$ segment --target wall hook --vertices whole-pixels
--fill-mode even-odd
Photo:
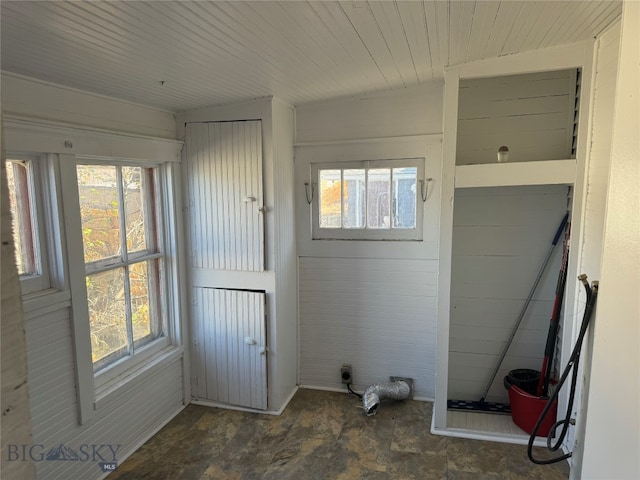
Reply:
[[[312,203],[314,196],[316,185],[315,183],[306,182],[304,183],[305,189],[305,194],[307,203],[310,204]]]
[[[433,182],[433,178],[428,177],[430,178],[426,178],[423,180],[419,180],[421,197],[423,202],[426,202],[427,199],[429,194],[429,182]]]

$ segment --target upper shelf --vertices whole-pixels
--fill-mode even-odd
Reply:
[[[552,160],[527,162],[497,163],[456,166],[455,175],[455,188],[506,186],[564,184],[571,184],[575,183],[576,165],[576,159],[567,159],[563,160]]]

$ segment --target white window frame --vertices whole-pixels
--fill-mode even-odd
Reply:
[[[147,160],[126,160],[103,157],[99,158],[79,155],[60,155],[60,174],[62,186],[68,257],[75,251],[75,257],[69,259],[67,265],[72,302],[71,306],[76,358],[76,373],[78,380],[79,418],[81,425],[92,417],[98,403],[131,379],[143,374],[155,361],[175,353],[181,342],[180,321],[180,305],[175,293],[178,286],[175,237],[177,233],[175,202],[175,176],[179,170],[175,163]],[[91,348],[89,318],[85,278],[87,273],[83,255],[82,227],[76,169],[78,164],[99,164],[156,168],[158,222],[162,224],[158,232],[164,271],[161,279],[160,294],[163,299],[165,312],[162,335],[138,349],[134,356],[127,356],[94,373]]]
[[[106,158],[98,160],[90,157],[76,156],[73,160],[72,168],[65,167],[66,172],[64,176],[67,182],[65,206],[67,206],[67,199],[74,202],[73,223],[77,225],[74,232],[68,232],[69,241],[78,244],[79,238],[79,252],[83,252],[82,229],[76,166],[81,165],[95,165],[124,166],[156,169],[156,190],[155,207],[157,211],[158,252],[136,257],[130,263],[144,260],[159,259],[162,263],[161,270],[165,270],[166,260],[164,211],[166,203],[162,186],[165,182],[163,169],[157,163],[141,161],[127,161]],[[96,393],[109,389],[110,384],[146,362],[153,356],[157,354],[170,345],[167,316],[163,313],[160,326],[161,332],[159,336],[145,345],[134,349],[133,355],[129,355],[94,371]],[[78,316],[77,321],[89,327],[89,316],[85,280],[86,276],[111,269],[111,264],[107,269],[100,268],[102,262],[96,262],[86,266],[81,255],[81,262],[83,274],[82,278],[72,278],[72,295],[74,290],[84,290],[84,294],[79,299],[74,295],[74,314]],[[168,311],[167,299],[160,293],[168,290],[166,275],[161,274],[159,296],[160,310],[164,312]],[[89,365],[94,368],[91,353],[91,346],[89,340]],[[117,267],[125,265],[118,260]]]
[[[311,180],[309,190],[313,197],[311,204],[311,214],[312,240],[370,240],[421,241],[423,237],[423,214],[424,202],[420,191],[428,186],[424,184],[426,158],[422,157],[414,158],[377,159],[354,161],[324,162],[311,162],[310,167]],[[401,168],[404,167],[416,167],[415,218],[415,224],[413,228],[369,228],[365,227],[357,228],[320,228],[320,185],[319,174],[320,170],[334,169],[339,170],[354,169]]]
[[[180,174],[182,142],[174,140],[108,131],[5,114],[3,118],[4,143],[7,153],[28,152],[38,156],[41,164],[42,198],[44,204],[41,219],[47,228],[45,236],[49,265],[49,279],[52,288],[23,296],[23,306],[33,313],[68,305],[70,309],[79,424],[85,424],[123,388],[134,382],[140,381],[148,371],[165,362],[171,362],[183,355],[184,335],[187,327],[185,297],[186,289],[182,275],[185,262],[184,253],[181,249],[183,236],[180,205],[182,196]],[[85,272],[79,203],[76,176],[76,159],[143,164],[156,167],[161,171],[160,187],[163,224],[162,240],[164,244],[165,268],[162,295],[167,298],[167,305],[165,333],[166,346],[159,350],[150,346],[140,349],[136,364],[114,365],[109,371],[109,377],[97,378],[93,371],[89,326],[88,321],[83,321],[82,306],[86,306]]]
[[[28,189],[30,214],[33,232],[33,253],[36,272],[31,274],[23,274],[19,276],[23,296],[32,294],[46,290],[51,287],[50,275],[49,246],[47,231],[50,231],[47,224],[44,198],[48,196],[50,190],[47,178],[47,169],[46,160],[43,156],[31,153],[21,153],[11,152],[6,155],[7,162],[13,160],[26,162],[29,166],[27,170]]]
[[[164,236],[162,235],[164,228],[162,214],[161,169],[156,165],[138,162],[105,161],[85,160],[80,157],[76,157],[76,165],[100,165],[120,167],[138,167],[144,169],[150,168],[154,170],[154,198],[147,197],[144,201],[153,201],[157,245],[150,251],[137,252],[130,254],[124,250],[121,258],[106,258],[90,263],[85,263],[85,278],[89,276],[126,267],[140,262],[157,260],[161,263],[158,273],[158,284],[156,313],[160,318],[152,319],[159,333],[156,338],[140,346],[131,345],[129,355],[115,361],[100,365],[100,361],[94,368],[96,379],[96,384],[99,388],[102,383],[111,380],[115,375],[119,375],[128,368],[128,364],[135,358],[140,356],[147,357],[155,353],[168,345],[166,337],[167,321],[165,313],[167,309],[166,300],[161,292],[167,289],[164,283],[165,259]],[[121,232],[120,240],[123,244],[125,240],[123,229],[124,225],[124,205],[120,205],[120,228]],[[122,198],[123,193],[120,181],[117,194]],[[127,325],[132,319],[126,318]],[[132,337],[128,340],[133,341]]]

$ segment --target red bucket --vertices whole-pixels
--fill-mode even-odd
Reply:
[[[513,384],[508,390],[512,418],[515,424],[526,432],[531,434],[540,415],[548,400],[530,394]],[[541,425],[537,433],[538,436],[547,436],[553,425],[556,421],[557,407],[557,399],[552,405]]]

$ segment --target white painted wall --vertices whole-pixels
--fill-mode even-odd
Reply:
[[[453,230],[448,399],[480,400],[500,359],[499,357],[506,345],[560,223],[566,212],[568,187],[562,185],[528,186],[456,189]],[[503,378],[510,370],[523,368],[540,370],[555,296],[555,291],[562,255],[563,235],[556,246],[515,337],[486,397],[486,401],[509,403],[507,392],[503,385]]]
[[[1,188],[1,259],[0,263],[1,273],[1,318],[0,335],[1,345],[0,350],[1,358],[0,362],[2,369],[0,373],[1,385],[0,411],[2,411],[2,434],[1,439],[2,463],[1,467],[2,473],[6,478],[34,479],[36,474],[35,465],[31,462],[23,462],[9,457],[9,445],[29,444],[32,440],[31,423],[31,413],[29,407],[29,388],[27,372],[27,362],[23,312],[21,299],[21,291],[15,261],[15,254],[12,231],[12,221],[9,206],[9,197],[4,159],[5,159],[4,142],[0,141],[0,146],[2,163],[0,167]],[[2,128],[2,122],[0,118],[0,132]],[[0,133],[0,138],[4,136]]]
[[[480,164],[496,162],[498,148],[503,145],[509,148],[509,162],[552,160],[571,158],[576,91],[576,69],[468,79],[460,81],[456,165]]]
[[[600,290],[594,324],[593,360],[591,366],[586,431],[577,448],[583,449],[581,479],[640,479],[640,406],[637,401],[640,396],[640,305],[638,301],[638,286],[640,282],[640,191],[640,142],[638,136],[640,129],[640,64],[640,2],[624,2],[621,30],[622,35],[614,115],[610,173],[608,185],[600,279]]]
[[[428,133],[440,133],[442,129],[441,115],[442,107],[442,88],[438,84],[427,87],[423,86],[391,91],[381,94],[365,94],[322,102],[296,105],[296,142],[321,142],[370,138],[418,135]]]
[[[95,413],[89,422],[79,425],[70,309],[71,303],[68,282],[64,282],[58,291],[52,290],[24,303],[28,377],[33,436],[32,444],[39,444],[48,450],[63,443],[77,450],[81,444],[103,444],[122,445],[117,452],[117,460],[121,462],[138,448],[183,408],[183,370],[181,354],[151,366],[145,374],[102,396],[95,405]],[[124,133],[154,135],[172,139],[175,128],[172,114],[35,81],[2,75],[2,99],[3,113],[11,113],[32,118],[36,121],[48,121],[70,123],[96,128],[117,130]],[[104,476],[96,461],[66,462],[36,461],[37,478],[56,479],[82,478],[96,479]],[[12,144],[14,131],[7,131],[7,143]],[[7,261],[3,248],[3,264]],[[69,261],[77,261],[71,255]]]
[[[275,265],[276,271],[275,284],[276,292],[280,292],[275,299],[276,330],[275,335],[279,361],[273,384],[281,407],[295,389],[297,384],[298,358],[298,321],[296,295],[297,280],[295,212],[294,197],[294,152],[293,145],[295,134],[295,110],[289,105],[276,98],[272,99],[273,134],[274,188],[274,200],[276,207],[273,212],[274,218],[274,227],[279,234],[278,240],[274,246]]]
[[[620,38],[620,23],[618,22],[596,39],[594,89],[592,99],[593,103],[591,123],[590,142],[591,147],[588,162],[587,194],[585,199],[584,228],[582,239],[575,239],[583,244],[583,254],[580,260],[579,272],[588,274],[590,280],[598,280],[600,276],[600,265],[602,254],[607,191],[611,153],[614,107]],[[593,335],[592,328],[586,338],[581,357],[580,378],[576,391],[576,400],[573,407],[574,415],[577,420],[576,425],[570,427],[565,442],[566,449],[570,451],[575,449],[576,437],[583,438],[586,424],[584,416],[587,406],[588,383],[591,366]],[[570,460],[574,470],[574,478],[579,478],[579,470],[582,460],[582,452],[579,448]],[[576,321],[581,319],[586,299],[582,291],[578,300],[580,307]],[[574,339],[570,338],[565,344],[565,349],[572,349]]]
[[[12,73],[2,72],[2,112],[6,113],[78,125],[84,127],[92,127],[127,133],[175,139],[175,121],[173,113],[120,100],[46,82]]]
[[[306,387],[345,391],[339,374],[342,363],[349,363],[353,366],[355,390],[363,390],[370,384],[388,381],[389,376],[413,377],[416,396],[425,400],[434,398],[436,294],[438,270],[438,236],[441,151],[440,146],[442,90],[440,85],[368,97],[348,98],[297,107],[296,190],[296,212],[299,262],[300,384]],[[423,212],[423,242],[311,240],[309,207],[305,199],[304,182],[309,180],[310,162],[411,157],[426,156],[426,176],[432,177],[431,190]]]
[[[263,98],[240,103],[210,107],[178,113],[176,117],[176,129],[178,138],[185,138],[185,123],[194,122],[251,120],[262,120],[264,202],[265,212],[265,272],[245,272],[223,271],[212,272],[205,277],[193,269],[188,280],[192,286],[242,289],[265,290],[267,297],[268,377],[269,381],[268,402],[268,411],[277,412],[286,405],[296,388],[295,368],[297,361],[295,274],[295,236],[292,198],[293,186],[292,158],[293,118],[293,108],[277,99]]]

